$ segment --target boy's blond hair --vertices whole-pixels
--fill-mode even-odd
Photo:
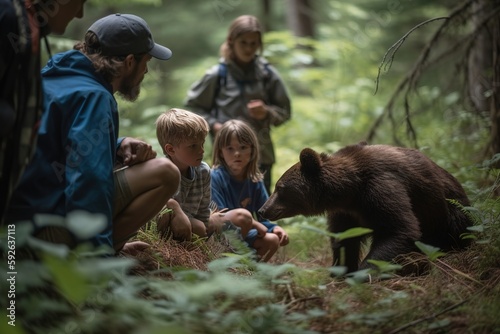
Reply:
[[[209,130],[209,125],[203,117],[192,112],[183,109],[173,108],[159,115],[155,123],[156,125],[156,133],[158,141],[162,148],[164,154],[166,155],[165,148],[166,143],[177,146],[188,140],[203,140],[207,137]]]

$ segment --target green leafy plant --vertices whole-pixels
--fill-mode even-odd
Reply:
[[[447,254],[445,253],[440,251],[440,249],[436,247],[429,245],[426,244],[416,240],[415,244],[429,259],[430,261],[434,261],[438,258],[443,256]]]
[[[337,241],[341,241],[346,239],[359,237],[364,236],[371,233],[372,231],[371,229],[360,227],[352,228],[340,233],[334,233],[323,230],[313,226],[307,226],[307,225],[302,227],[302,228],[310,230],[320,234],[322,234],[335,239]]]

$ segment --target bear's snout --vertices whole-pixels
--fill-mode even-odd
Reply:
[[[266,205],[265,203],[264,206],[259,209],[258,212],[260,216],[266,219],[268,219],[266,212],[267,212],[266,207],[265,209]]]
[[[269,198],[258,211],[258,213],[262,218],[267,219],[272,219],[272,217],[270,217],[270,207],[272,206],[270,200],[271,202],[271,198]]]

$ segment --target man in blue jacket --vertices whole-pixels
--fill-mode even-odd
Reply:
[[[105,215],[108,223],[104,231],[89,240],[95,245],[108,245],[119,251],[136,231],[158,213],[166,202],[177,190],[180,178],[178,169],[167,158],[156,158],[156,152],[145,142],[130,138],[118,138],[119,122],[117,103],[113,94],[117,92],[132,102],[139,96],[141,82],[148,70],[147,63],[153,57],[163,60],[169,59],[173,53],[167,48],[155,43],[146,22],[138,16],[127,14],[112,14],[97,21],[88,29],[84,41],[77,44],[73,50],[55,55],[42,71],[44,90],[44,113],[41,120],[36,151],[13,195],[7,218],[8,223],[32,219],[39,213],[48,213],[64,216],[76,209]],[[72,247],[85,240],[79,240],[66,229],[54,226],[40,228],[35,226],[36,237],[56,243],[62,243]]]
[[[48,33],[60,35],[64,33],[67,26],[73,18],[83,18],[85,0],[0,0],[0,227],[4,221],[7,205],[20,178],[35,149],[38,126],[42,112],[42,91],[40,74],[41,50],[41,45],[44,40],[49,54],[47,38]]]

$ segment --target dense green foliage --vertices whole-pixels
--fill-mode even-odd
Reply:
[[[342,146],[364,140],[375,120],[382,112],[387,102],[405,73],[411,69],[428,37],[438,26],[438,22],[424,26],[411,35],[397,53],[390,69],[382,73],[376,95],[376,80],[382,59],[387,49],[415,25],[425,19],[445,15],[449,9],[429,2],[416,3],[404,1],[398,2],[399,6],[391,7],[383,1],[378,2],[361,0],[354,3],[330,2],[315,3],[316,9],[317,39],[300,42],[311,46],[313,51],[294,48],[298,40],[285,30],[283,8],[274,1],[274,30],[265,35],[265,56],[278,68],[289,89],[293,105],[293,116],[291,121],[274,130],[273,134],[278,156],[272,179],[277,179],[286,168],[296,161],[301,148],[310,146],[321,151],[333,151]],[[179,3],[169,2],[161,6],[129,6],[128,11],[147,17],[157,41],[164,43],[174,51],[174,57],[166,62],[152,61],[138,101],[131,103],[120,101],[121,113],[121,135],[136,136],[149,141],[160,154],[154,130],[154,121],[159,113],[170,107],[182,107],[186,92],[190,85],[202,76],[206,69],[218,61],[218,49],[224,38],[230,21],[238,15],[245,13],[258,14],[258,8],[244,2],[209,2],[193,1],[192,11],[188,11]],[[487,120],[471,115],[462,101],[460,85],[449,85],[458,78],[449,76],[452,69],[442,66],[439,75],[425,76],[417,87],[414,95],[411,99],[412,117],[418,136],[418,147],[444,167],[460,174],[459,168],[468,168],[484,158],[480,154],[483,150],[488,133]],[[403,145],[414,145],[406,136],[405,117],[401,100],[393,130],[388,119],[378,131],[373,143],[395,144],[394,138],[398,138]],[[71,31],[79,31],[103,13],[102,7],[90,8],[84,20],[74,22]],[[210,163],[210,142],[208,142],[206,160]]]
[[[151,253],[157,268],[141,273],[132,273],[137,261],[122,257],[102,257],[111,252],[107,249],[94,249],[84,244],[71,252],[65,247],[42,242],[30,236],[32,225],[20,224],[0,232],[4,261],[0,264],[2,284],[0,305],[4,314],[0,327],[1,333],[305,333],[381,333],[392,332],[431,333],[437,329],[454,332],[489,333],[500,325],[496,312],[500,307],[498,277],[500,203],[497,199],[483,201],[480,210],[465,208],[474,217],[476,224],[469,235],[477,241],[466,254],[447,255],[428,245],[418,243],[432,268],[424,277],[399,278],[390,274],[398,267],[377,261],[378,271],[360,271],[344,279],[330,279],[328,268],[330,256],[326,251],[328,243],[322,220],[288,221],[293,242],[286,247],[273,264],[257,263],[251,254],[234,243],[237,254],[221,254],[207,263],[206,270],[169,266],[159,254]],[[38,222],[45,224],[67,224],[77,236],[86,237],[103,224],[102,217],[81,212],[73,214],[64,221],[57,217],[45,216]],[[171,241],[161,242],[146,231],[146,238],[157,250],[172,251],[181,246]],[[211,254],[210,244],[198,239],[190,247],[193,252]],[[354,230],[335,237],[344,238],[366,233]],[[15,252],[8,252],[13,249],[10,236],[15,236]],[[15,253],[15,263],[6,261]],[[333,275],[342,274],[339,270],[330,270]]]

